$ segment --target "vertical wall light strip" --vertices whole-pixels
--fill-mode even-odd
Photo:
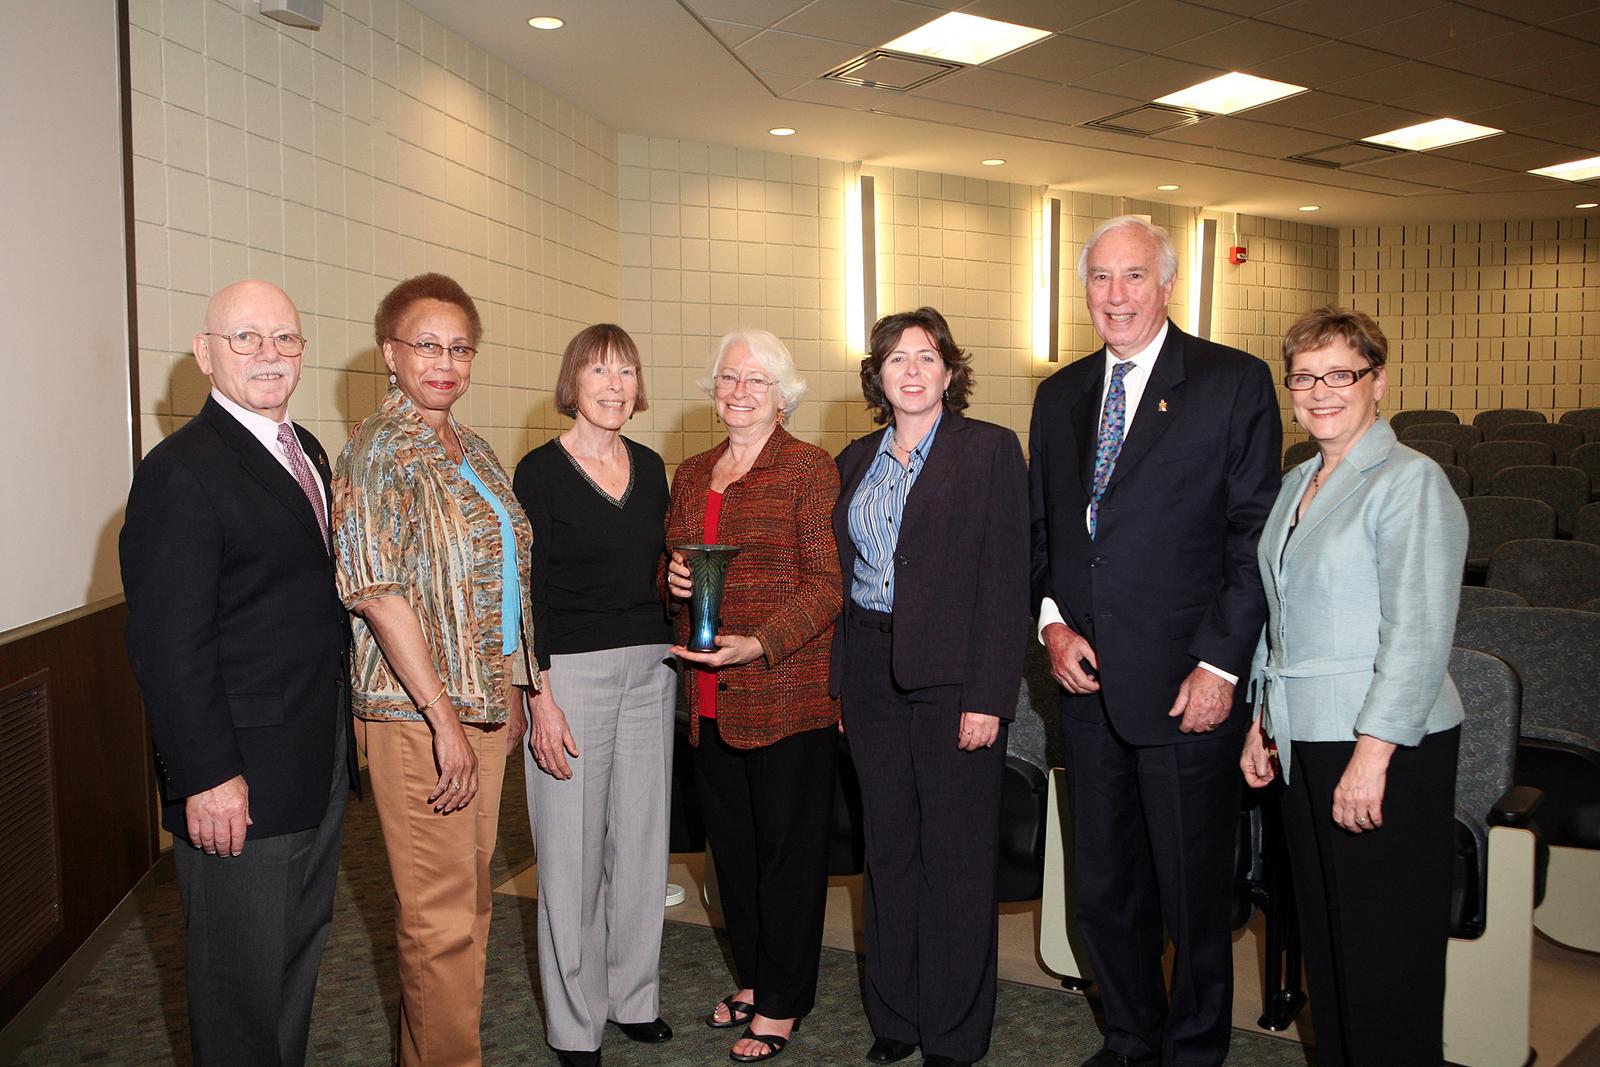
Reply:
[[[1196,336],[1206,339],[1211,339],[1218,223],[1216,219],[1201,219],[1197,231],[1197,249],[1192,273],[1198,280],[1198,290],[1195,294],[1196,308],[1192,316]]]
[[[871,176],[861,174],[859,163],[853,165],[854,172],[846,183],[845,202],[845,298],[847,347],[852,355],[864,355],[869,331],[876,315],[875,224],[874,182]]]
[[[1055,363],[1059,358],[1060,241],[1061,200],[1050,196],[1047,187],[1041,189],[1038,238],[1035,254],[1035,281],[1033,299],[1033,346],[1035,357]]]
[[[861,248],[862,275],[861,286],[862,315],[861,319],[862,349],[864,354],[871,328],[877,318],[876,236],[875,181],[871,175],[862,175],[860,183]]]

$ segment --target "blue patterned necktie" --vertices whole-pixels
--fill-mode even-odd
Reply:
[[[1126,394],[1124,378],[1135,365],[1129,361],[1120,361],[1112,368],[1112,377],[1103,405],[1098,438],[1091,499],[1089,506],[1088,528],[1091,539],[1095,539],[1097,532],[1099,504],[1104,494],[1122,446],[1126,413]]]

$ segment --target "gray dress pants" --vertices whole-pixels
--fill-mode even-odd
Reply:
[[[562,782],[541,771],[524,745],[525,778],[538,867],[539,963],[549,1045],[568,1052],[598,1050],[607,1019],[630,1024],[651,1021],[659,1015],[659,963],[668,857],[668,813],[676,674],[666,663],[669,645],[655,644],[551,657],[549,679],[553,698],[564,713],[580,755],[567,760],[574,776]]]

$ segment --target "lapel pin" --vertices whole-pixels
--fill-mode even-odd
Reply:
[[[1168,411],[1167,401],[1161,398],[1158,402],[1158,411],[1164,413]]]

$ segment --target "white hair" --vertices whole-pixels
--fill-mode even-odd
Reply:
[[[1093,248],[1100,239],[1111,231],[1124,228],[1133,228],[1142,231],[1156,243],[1160,267],[1160,281],[1162,285],[1169,284],[1176,277],[1178,269],[1178,259],[1176,250],[1168,233],[1163,227],[1156,225],[1137,215],[1121,215],[1109,219],[1096,228],[1082,246],[1078,260],[1077,271],[1080,281],[1086,284],[1089,257]]]
[[[747,347],[765,372],[774,382],[779,394],[779,407],[785,419],[792,415],[806,392],[807,383],[797,372],[791,355],[781,340],[769,331],[758,329],[736,329],[723,336],[703,378],[696,384],[710,396],[716,391],[714,379],[729,349],[736,344],[742,343]]]

